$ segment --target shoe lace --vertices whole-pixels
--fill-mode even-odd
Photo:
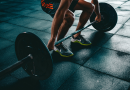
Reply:
[[[67,51],[67,48],[66,47],[68,46],[61,44],[58,46],[56,46],[60,51],[61,49],[65,51]]]
[[[86,36],[84,35],[79,35],[80,38],[84,40],[87,40],[82,36]]]
[[[62,44],[61,43],[61,48],[66,51],[67,51],[67,46]]]

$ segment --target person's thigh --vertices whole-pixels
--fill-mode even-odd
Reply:
[[[67,16],[73,17],[74,18],[75,17],[74,13],[70,10],[68,9],[65,14],[65,18]]]
[[[41,6],[44,12],[48,13],[52,18],[53,18],[59,6],[60,2],[60,0],[41,0]],[[78,0],[73,0],[69,8],[69,12],[74,12],[74,8],[75,6],[78,2]],[[49,7],[49,5],[50,5],[50,6]],[[47,8],[47,6],[48,6],[48,7]],[[50,7],[51,7],[51,8],[50,9]]]
[[[95,6],[91,3],[84,0],[79,0],[77,4],[75,5],[74,10],[85,10],[89,11],[90,10],[91,11],[94,7]]]

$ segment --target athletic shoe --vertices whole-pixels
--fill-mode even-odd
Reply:
[[[83,37],[83,35],[80,35],[75,38],[72,37],[71,42],[74,43],[79,43],[80,45],[87,46],[91,45],[91,42]]]
[[[70,50],[66,48],[67,47],[62,44],[61,44],[57,46],[54,46],[54,51],[59,53],[62,57],[70,57],[74,55]]]

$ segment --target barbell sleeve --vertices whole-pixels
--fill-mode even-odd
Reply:
[[[19,68],[24,64],[30,61],[32,61],[33,57],[30,53],[28,56],[19,61],[18,61],[14,64],[8,67],[1,71],[0,72],[0,79],[1,79],[7,75],[8,74],[14,71]]]

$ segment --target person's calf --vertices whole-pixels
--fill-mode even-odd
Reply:
[[[79,22],[77,26],[76,31],[84,27],[84,26],[87,22],[94,10],[94,5],[91,3],[87,2],[83,0],[79,0],[78,4],[75,6],[74,10],[82,10],[82,12],[79,18]],[[74,37],[76,37],[80,35],[80,33],[78,33],[73,36]]]
[[[63,38],[64,38],[64,37],[68,31],[69,29],[72,25],[74,21],[74,14],[69,11],[67,12],[69,13],[66,13],[62,23],[60,27],[58,32],[57,41]]]

